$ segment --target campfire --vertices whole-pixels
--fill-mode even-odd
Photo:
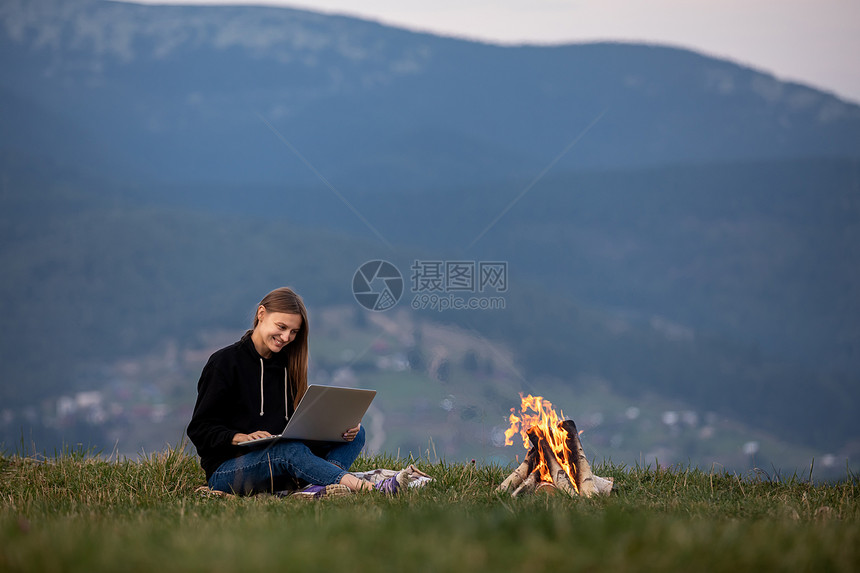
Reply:
[[[511,426],[505,433],[505,445],[513,445],[515,436],[519,434],[527,451],[525,459],[498,487],[498,491],[511,491],[513,497],[537,491],[561,491],[567,494],[588,497],[598,494],[608,495],[612,491],[613,479],[595,476],[584,453],[580,439],[580,435],[573,420],[565,420],[563,412],[560,418],[552,408],[552,403],[542,397],[520,395],[522,403],[519,413],[512,407],[509,419]]]

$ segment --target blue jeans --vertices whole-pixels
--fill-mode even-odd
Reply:
[[[359,454],[365,443],[365,432],[362,426],[352,442],[305,442],[297,440],[278,440],[241,456],[228,460],[221,464],[208,480],[210,489],[244,495],[262,492],[271,492],[297,488],[308,484],[327,485],[339,483]]]

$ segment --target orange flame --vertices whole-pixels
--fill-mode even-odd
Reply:
[[[534,433],[538,439],[547,442],[556,460],[567,474],[572,485],[576,488],[576,483],[573,476],[575,472],[575,466],[570,460],[570,451],[567,446],[567,431],[558,425],[564,420],[564,413],[559,417],[554,410],[551,402],[540,396],[524,396],[520,392],[521,408],[519,412],[512,408],[509,418],[511,425],[505,432],[505,445],[513,445],[513,438],[518,432],[522,437],[524,447],[528,450],[530,446],[529,434]],[[537,465],[542,481],[553,482],[542,450],[538,448],[539,459]]]

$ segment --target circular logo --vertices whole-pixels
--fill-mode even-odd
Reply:
[[[403,293],[403,278],[399,270],[391,262],[380,260],[374,260],[362,264],[355,272],[352,283],[352,291],[357,302],[366,309],[374,311],[385,311],[396,305]]]

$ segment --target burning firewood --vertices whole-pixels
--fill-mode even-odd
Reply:
[[[543,462],[546,466],[548,476],[550,480],[542,480],[548,483],[552,483],[559,490],[571,496],[576,494],[578,490],[572,483],[567,469],[565,469],[547,439],[546,439],[536,431],[529,431],[528,435],[532,445],[532,449],[537,449]],[[568,460],[564,460],[568,469],[570,466]]]
[[[560,420],[552,408],[552,404],[542,398],[530,396],[521,397],[523,405],[521,415],[517,416],[513,409],[510,417],[511,427],[506,433],[506,444],[511,446],[513,434],[521,433],[527,452],[525,460],[502,482],[497,491],[512,491],[513,498],[536,491],[561,491],[569,495],[588,497],[598,494],[609,495],[613,486],[613,478],[604,478],[594,475],[584,452],[574,420]],[[526,410],[532,410],[536,414],[529,414]]]
[[[567,435],[567,450],[572,454],[572,462],[576,468],[576,484],[578,492],[585,497],[590,497],[595,494],[597,490],[594,481],[594,477],[589,463],[584,453],[576,426],[572,419],[561,422],[560,427],[564,429]]]
[[[497,489],[499,491],[503,491],[518,488],[523,482],[534,470],[534,456],[536,452],[533,450],[529,450],[525,459],[502,483]]]
[[[539,473],[535,470],[528,475],[523,481],[512,493],[512,497],[517,497],[524,494],[531,493],[535,491],[540,480]]]

